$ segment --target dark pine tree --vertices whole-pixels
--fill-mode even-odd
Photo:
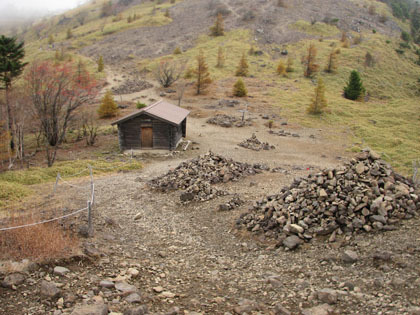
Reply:
[[[13,152],[14,146],[13,121],[12,112],[9,101],[9,92],[12,86],[12,81],[19,76],[22,72],[26,64],[22,61],[25,55],[23,42],[19,43],[16,42],[16,38],[12,37],[7,37],[1,34],[0,39],[0,89],[4,89],[6,98],[7,123],[8,131],[10,134],[10,147]]]
[[[360,75],[356,70],[353,70],[350,75],[349,81],[347,85],[344,89],[344,94],[345,98],[352,100],[356,100],[360,98],[359,97],[363,95],[365,91]]]

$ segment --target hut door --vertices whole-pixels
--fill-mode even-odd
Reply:
[[[142,148],[152,148],[153,146],[153,131],[152,127],[142,127],[141,130],[141,144]]]

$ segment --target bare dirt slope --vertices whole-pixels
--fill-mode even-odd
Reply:
[[[138,306],[125,300],[125,295],[112,288],[104,288],[99,285],[100,281],[108,279],[117,280],[135,286],[139,293],[138,303],[146,305],[152,314],[281,314],[278,307],[283,306],[295,315],[317,305],[340,314],[408,314],[420,305],[418,293],[420,289],[420,235],[416,226],[420,223],[418,219],[404,222],[398,230],[377,234],[364,234],[352,239],[339,239],[332,243],[319,239],[295,251],[287,251],[264,239],[254,239],[235,230],[235,222],[251,203],[266,194],[278,192],[282,186],[290,183],[295,176],[304,176],[323,167],[333,167],[341,163],[337,158],[346,159],[343,146],[324,139],[324,133],[318,130],[293,129],[301,138],[281,137],[268,134],[261,118],[255,117],[254,126],[229,129],[206,124],[204,119],[189,119],[188,138],[196,142],[192,147],[200,149],[186,152],[172,158],[148,160],[143,171],[96,178],[95,238],[86,242],[90,255],[99,255],[91,261],[57,262],[71,270],[63,277],[53,275],[54,264],[32,272],[25,282],[14,290],[0,288],[0,314],[45,314],[61,308],[65,312],[71,312],[75,305],[104,301],[113,312],[122,312]],[[246,202],[244,206],[229,212],[217,211],[219,204],[231,198],[230,195],[206,202],[183,205],[179,202],[179,192],[165,194],[152,191],[147,187],[147,181],[175,167],[181,162],[200,153],[205,153],[208,149],[243,162],[265,162],[271,167],[282,166],[286,173],[265,173],[217,186],[230,193],[237,193]],[[255,152],[235,145],[250,136],[254,131],[260,139],[275,145],[275,150]],[[41,298],[39,291],[41,279],[49,278],[61,288],[63,300]],[[336,299],[319,301],[314,293],[325,288],[336,290]],[[356,251],[359,256],[354,263],[344,263],[342,253],[349,249]],[[330,306],[322,304],[326,301],[332,302]],[[286,126],[285,130],[292,130],[293,126]]]
[[[311,38],[308,34],[302,33],[292,29],[289,25],[299,20],[313,22],[337,19],[337,27],[344,30],[360,31],[364,29],[373,30],[390,35],[399,32],[399,28],[396,23],[390,20],[383,23],[379,23],[379,15],[370,15],[367,8],[360,6],[349,0],[342,1],[324,0],[310,1],[312,0],[285,1],[287,7],[279,7],[274,0],[242,0],[185,0],[174,6],[170,12],[173,22],[167,25],[154,27],[145,27],[129,30],[108,36],[103,40],[82,49],[82,53],[89,56],[103,55],[108,65],[117,65],[125,61],[129,61],[129,55],[144,58],[149,58],[171,54],[175,47],[180,47],[185,50],[195,45],[195,41],[199,35],[208,33],[209,28],[213,23],[218,12],[224,13],[226,29],[244,28],[252,30],[255,35],[255,39],[261,44],[284,44],[297,41],[303,38]]]

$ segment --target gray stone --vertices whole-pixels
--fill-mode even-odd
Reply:
[[[346,250],[342,255],[342,260],[347,263],[353,263],[355,262],[359,259],[358,254],[354,251],[350,250]]]
[[[128,310],[124,312],[124,315],[144,315],[149,314],[148,309],[146,305],[142,305],[135,308]]]
[[[53,273],[60,276],[64,276],[66,273],[70,272],[70,270],[64,267],[56,266],[54,269]]]
[[[283,245],[287,248],[291,249],[295,249],[296,248],[303,243],[303,239],[302,241],[298,236],[294,235],[290,235],[292,236],[288,236],[283,242]]]
[[[328,315],[332,314],[334,310],[330,305],[326,304],[322,304],[311,308],[303,309],[302,311],[302,315]]]
[[[134,221],[136,221],[142,218],[142,213],[140,212],[141,213],[137,213],[134,217]]]
[[[370,220],[374,222],[379,222],[383,224],[386,224],[387,223],[387,219],[383,216],[379,215],[372,215],[371,217],[370,215]]]
[[[335,290],[327,288],[324,288],[324,289],[317,291],[317,295],[318,299],[319,300],[324,303],[331,304],[329,305],[334,304],[336,303],[338,298],[337,293]]]
[[[141,303],[142,301],[142,299],[140,295],[136,293],[133,293],[129,295],[125,298],[125,302],[126,301],[130,303]]]
[[[320,189],[319,196],[320,198],[324,198],[328,197],[328,196],[327,192],[323,189]]]
[[[128,295],[137,291],[137,288],[133,285],[128,284],[128,283],[123,282],[119,282],[115,284],[115,288],[119,291],[123,293],[124,295]]]
[[[54,283],[46,281],[47,280],[42,280],[40,288],[40,294],[45,297],[50,298],[56,298],[60,296],[61,292],[61,291]]]
[[[356,167],[356,169],[355,169],[358,174],[362,174],[365,170],[365,167],[363,162],[359,162]]]
[[[7,275],[1,283],[1,286],[5,288],[12,288],[23,283],[25,281],[25,277],[23,274],[19,273],[13,273],[8,275]]]
[[[289,226],[289,230],[291,233],[298,234],[303,233],[304,231],[303,227],[300,226],[296,224],[290,224]]]
[[[274,311],[275,315],[291,315],[291,312],[284,307],[281,303],[277,303],[275,306]]]
[[[95,304],[91,305],[87,305],[77,306],[76,307],[71,314],[72,315],[107,315],[108,313],[108,306],[105,304]]]
[[[99,285],[100,287],[109,288],[114,288],[115,286],[114,282],[106,280],[101,280],[103,281],[100,281]]]

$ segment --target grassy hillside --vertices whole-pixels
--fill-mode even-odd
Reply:
[[[247,54],[251,77],[245,81],[251,86],[265,86],[262,93],[256,89],[249,101],[262,100],[280,108],[283,117],[300,124],[313,127],[331,127],[353,134],[355,150],[368,146],[384,154],[385,159],[391,162],[398,170],[407,174],[411,173],[412,160],[420,158],[420,109],[418,80],[420,76],[420,66],[415,64],[417,57],[412,49],[405,49],[403,54],[397,53],[401,40],[397,38],[388,38],[379,34],[369,33],[362,34],[362,41],[358,44],[353,44],[348,48],[343,48],[337,30],[333,28],[325,28],[315,25],[315,30],[323,29],[322,34],[330,39],[321,41],[313,40],[318,52],[317,61],[320,66],[320,71],[312,80],[303,77],[303,66],[300,61],[307,51],[310,41],[303,41],[287,46],[288,52],[294,59],[294,72],[287,78],[278,77],[275,70],[279,60],[274,52],[284,48],[279,46],[259,47],[252,39],[251,33],[247,30],[239,29],[231,31],[220,37],[200,36],[196,46],[180,55],[169,56],[176,60],[188,62],[188,67],[195,67],[195,57],[201,48],[204,52],[214,81],[235,77],[234,73],[242,53]],[[313,94],[317,77],[323,77],[327,90],[327,98],[329,105],[329,112],[319,116],[311,116],[305,112]],[[370,98],[365,102],[356,102],[345,99],[342,94],[350,73],[354,69],[359,71]],[[341,49],[338,58],[338,68],[335,74],[328,74],[323,71],[329,54],[332,49]],[[224,68],[216,68],[218,49],[220,45],[225,50],[226,62]],[[151,70],[159,60],[143,60],[138,67]],[[266,52],[261,56],[249,56],[248,52],[251,47],[260,48]],[[364,66],[367,51],[374,56],[375,65],[371,67]],[[354,38],[360,35],[356,33],[350,35]],[[283,57],[283,62],[287,63],[287,57]]]

